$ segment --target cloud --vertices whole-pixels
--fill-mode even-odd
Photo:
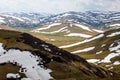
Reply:
[[[120,11],[120,0],[4,0],[0,1],[0,12],[42,12],[53,13],[57,13],[71,11],[80,11],[95,10],[113,10]]]

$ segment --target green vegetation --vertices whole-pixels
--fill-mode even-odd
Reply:
[[[3,30],[0,30],[0,42],[2,42],[5,49],[12,48],[17,48],[23,50],[28,50],[32,51],[33,54],[41,57],[46,63],[44,65],[52,70],[51,75],[56,80],[97,80],[95,79],[102,80],[110,80],[111,76],[109,71],[100,67],[92,65],[88,63],[82,58],[78,56],[70,54],[70,53],[56,47],[50,44],[46,43],[45,42],[38,39],[28,34],[19,32]],[[41,46],[39,46],[43,44],[48,45],[51,50],[50,52],[46,50]],[[11,70],[12,69],[16,72],[18,72],[19,68],[19,67],[12,66]],[[56,54],[56,52],[61,53],[61,55]],[[36,42],[40,44],[36,44],[33,42]],[[0,80],[4,80],[1,78],[0,76]],[[10,66],[6,66],[4,67],[8,67]],[[53,59],[53,61],[50,60]],[[1,72],[2,73],[5,71]],[[11,71],[12,73],[12,70]]]
[[[0,41],[1,43],[2,41],[4,48],[9,49],[10,48],[14,48],[27,49],[34,49],[32,47],[21,42],[18,42],[17,40],[20,36],[21,38],[21,35],[22,33],[14,31],[0,30]]]

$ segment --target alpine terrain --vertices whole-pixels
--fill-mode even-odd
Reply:
[[[90,80],[90,79],[94,80],[98,79],[99,80],[118,80],[119,78],[119,74],[114,72],[115,71],[108,70],[102,67],[100,67],[96,65],[88,63],[86,60],[76,55],[70,53],[62,49],[60,49],[53,45],[45,42],[37,38],[32,36],[29,34],[20,32],[5,30],[1,29],[0,32],[0,80]],[[108,38],[112,36],[114,36],[114,34],[110,35],[108,35]],[[114,46],[115,45],[111,46],[111,51],[112,49],[112,48],[117,46],[118,45]]]

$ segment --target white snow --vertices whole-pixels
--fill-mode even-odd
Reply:
[[[95,63],[100,61],[100,59],[88,59],[87,61],[91,63]]]
[[[2,18],[2,20],[6,18],[0,17],[0,21]]]
[[[4,19],[6,18],[0,17],[0,23],[5,23]]]
[[[116,43],[111,44],[109,48],[110,51],[115,51],[119,53],[120,51],[120,41],[119,40],[114,42],[117,42],[118,45],[117,45],[113,47],[113,45]]]
[[[109,34],[111,35],[107,35],[107,37],[113,37],[119,35],[120,35],[120,32],[116,32],[114,33]]]
[[[16,19],[20,21],[24,22],[24,20],[18,17],[10,15],[5,14],[2,16],[8,17],[12,17],[10,18]]]
[[[93,36],[85,34],[79,33],[71,33],[67,35],[64,36],[77,36],[85,38],[89,38]]]
[[[0,44],[0,55],[2,55],[6,50],[5,51],[1,43]]]
[[[27,78],[23,78],[20,80],[31,80],[33,79]]]
[[[78,50],[71,53],[77,53],[86,52],[94,49],[96,47],[91,47],[87,48],[84,49],[80,50]]]
[[[0,23],[5,23],[5,21],[0,19]]]
[[[103,33],[104,31],[96,29],[91,29],[99,33]]]
[[[104,58],[101,62],[112,62],[109,60],[115,57],[120,55],[120,43],[118,41],[118,45],[117,45],[113,47],[112,46],[113,44],[110,45],[109,49],[111,52],[114,51],[116,52],[112,53],[111,53]]]
[[[115,26],[120,26],[120,24],[118,23],[116,24],[109,25],[112,27]]]
[[[83,29],[88,31],[92,32],[92,30],[89,30],[91,29],[86,26],[79,24],[72,24]]]
[[[117,61],[112,64],[114,65],[120,65],[120,61]]]
[[[120,49],[120,44],[114,47],[108,49],[111,51],[116,51]]]
[[[104,44],[100,47],[102,47],[106,46],[106,44]]]
[[[22,72],[26,74],[26,76],[32,80],[48,80],[52,78],[49,73],[52,71],[50,69],[46,69],[42,68],[37,64],[42,60],[40,57],[36,56],[34,56],[31,52],[27,51],[22,51],[14,49],[8,49],[10,50],[6,51],[4,55],[0,56],[0,63],[10,62],[13,63],[17,62],[17,65],[22,67],[23,68],[27,69],[25,70],[27,71]],[[4,48],[1,48],[3,46],[0,46],[0,48],[1,50]],[[0,52],[0,54],[4,54],[1,52]],[[38,59],[39,61],[39,62],[37,61]],[[41,63],[42,65],[42,62]],[[21,70],[20,71],[21,73]]]
[[[102,37],[104,36],[104,34],[100,34],[92,38],[84,40],[85,41],[78,42],[73,44],[62,46],[58,47],[61,48],[67,48],[79,45],[85,43],[89,42]]]
[[[72,14],[66,13],[61,16],[63,17],[70,16]]]
[[[17,79],[15,78],[20,78],[20,75],[18,74],[8,73],[6,76],[6,78],[14,78]]]
[[[96,54],[99,54],[103,52],[104,51],[98,51],[100,52],[96,52]]]
[[[67,27],[68,26],[64,27],[58,30],[50,32],[43,32],[43,31],[39,33],[49,34],[53,34],[61,32],[67,28]]]
[[[63,23],[54,23],[50,25],[49,26],[40,28],[32,31],[32,32],[36,32],[37,31],[49,29],[54,26],[61,25]]]
[[[120,55],[120,53],[112,53],[107,56],[102,60],[100,61],[103,62],[112,62],[109,60],[115,57]]]
[[[23,17],[21,18],[29,21],[31,21],[31,19],[27,17]]]

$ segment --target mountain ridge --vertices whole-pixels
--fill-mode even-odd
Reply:
[[[116,28],[114,27],[109,27],[109,25],[116,23],[117,25],[120,21],[120,12],[104,11],[105,12],[97,11],[88,11],[84,12],[68,12],[57,14],[52,14],[48,15],[50,14],[33,13],[11,13],[13,14],[6,13],[0,14],[0,23],[3,24],[10,26],[17,27],[36,27],[42,25],[58,22],[68,23],[69,22],[73,22],[83,24],[87,26],[90,26],[95,27],[99,29],[103,29]]]

